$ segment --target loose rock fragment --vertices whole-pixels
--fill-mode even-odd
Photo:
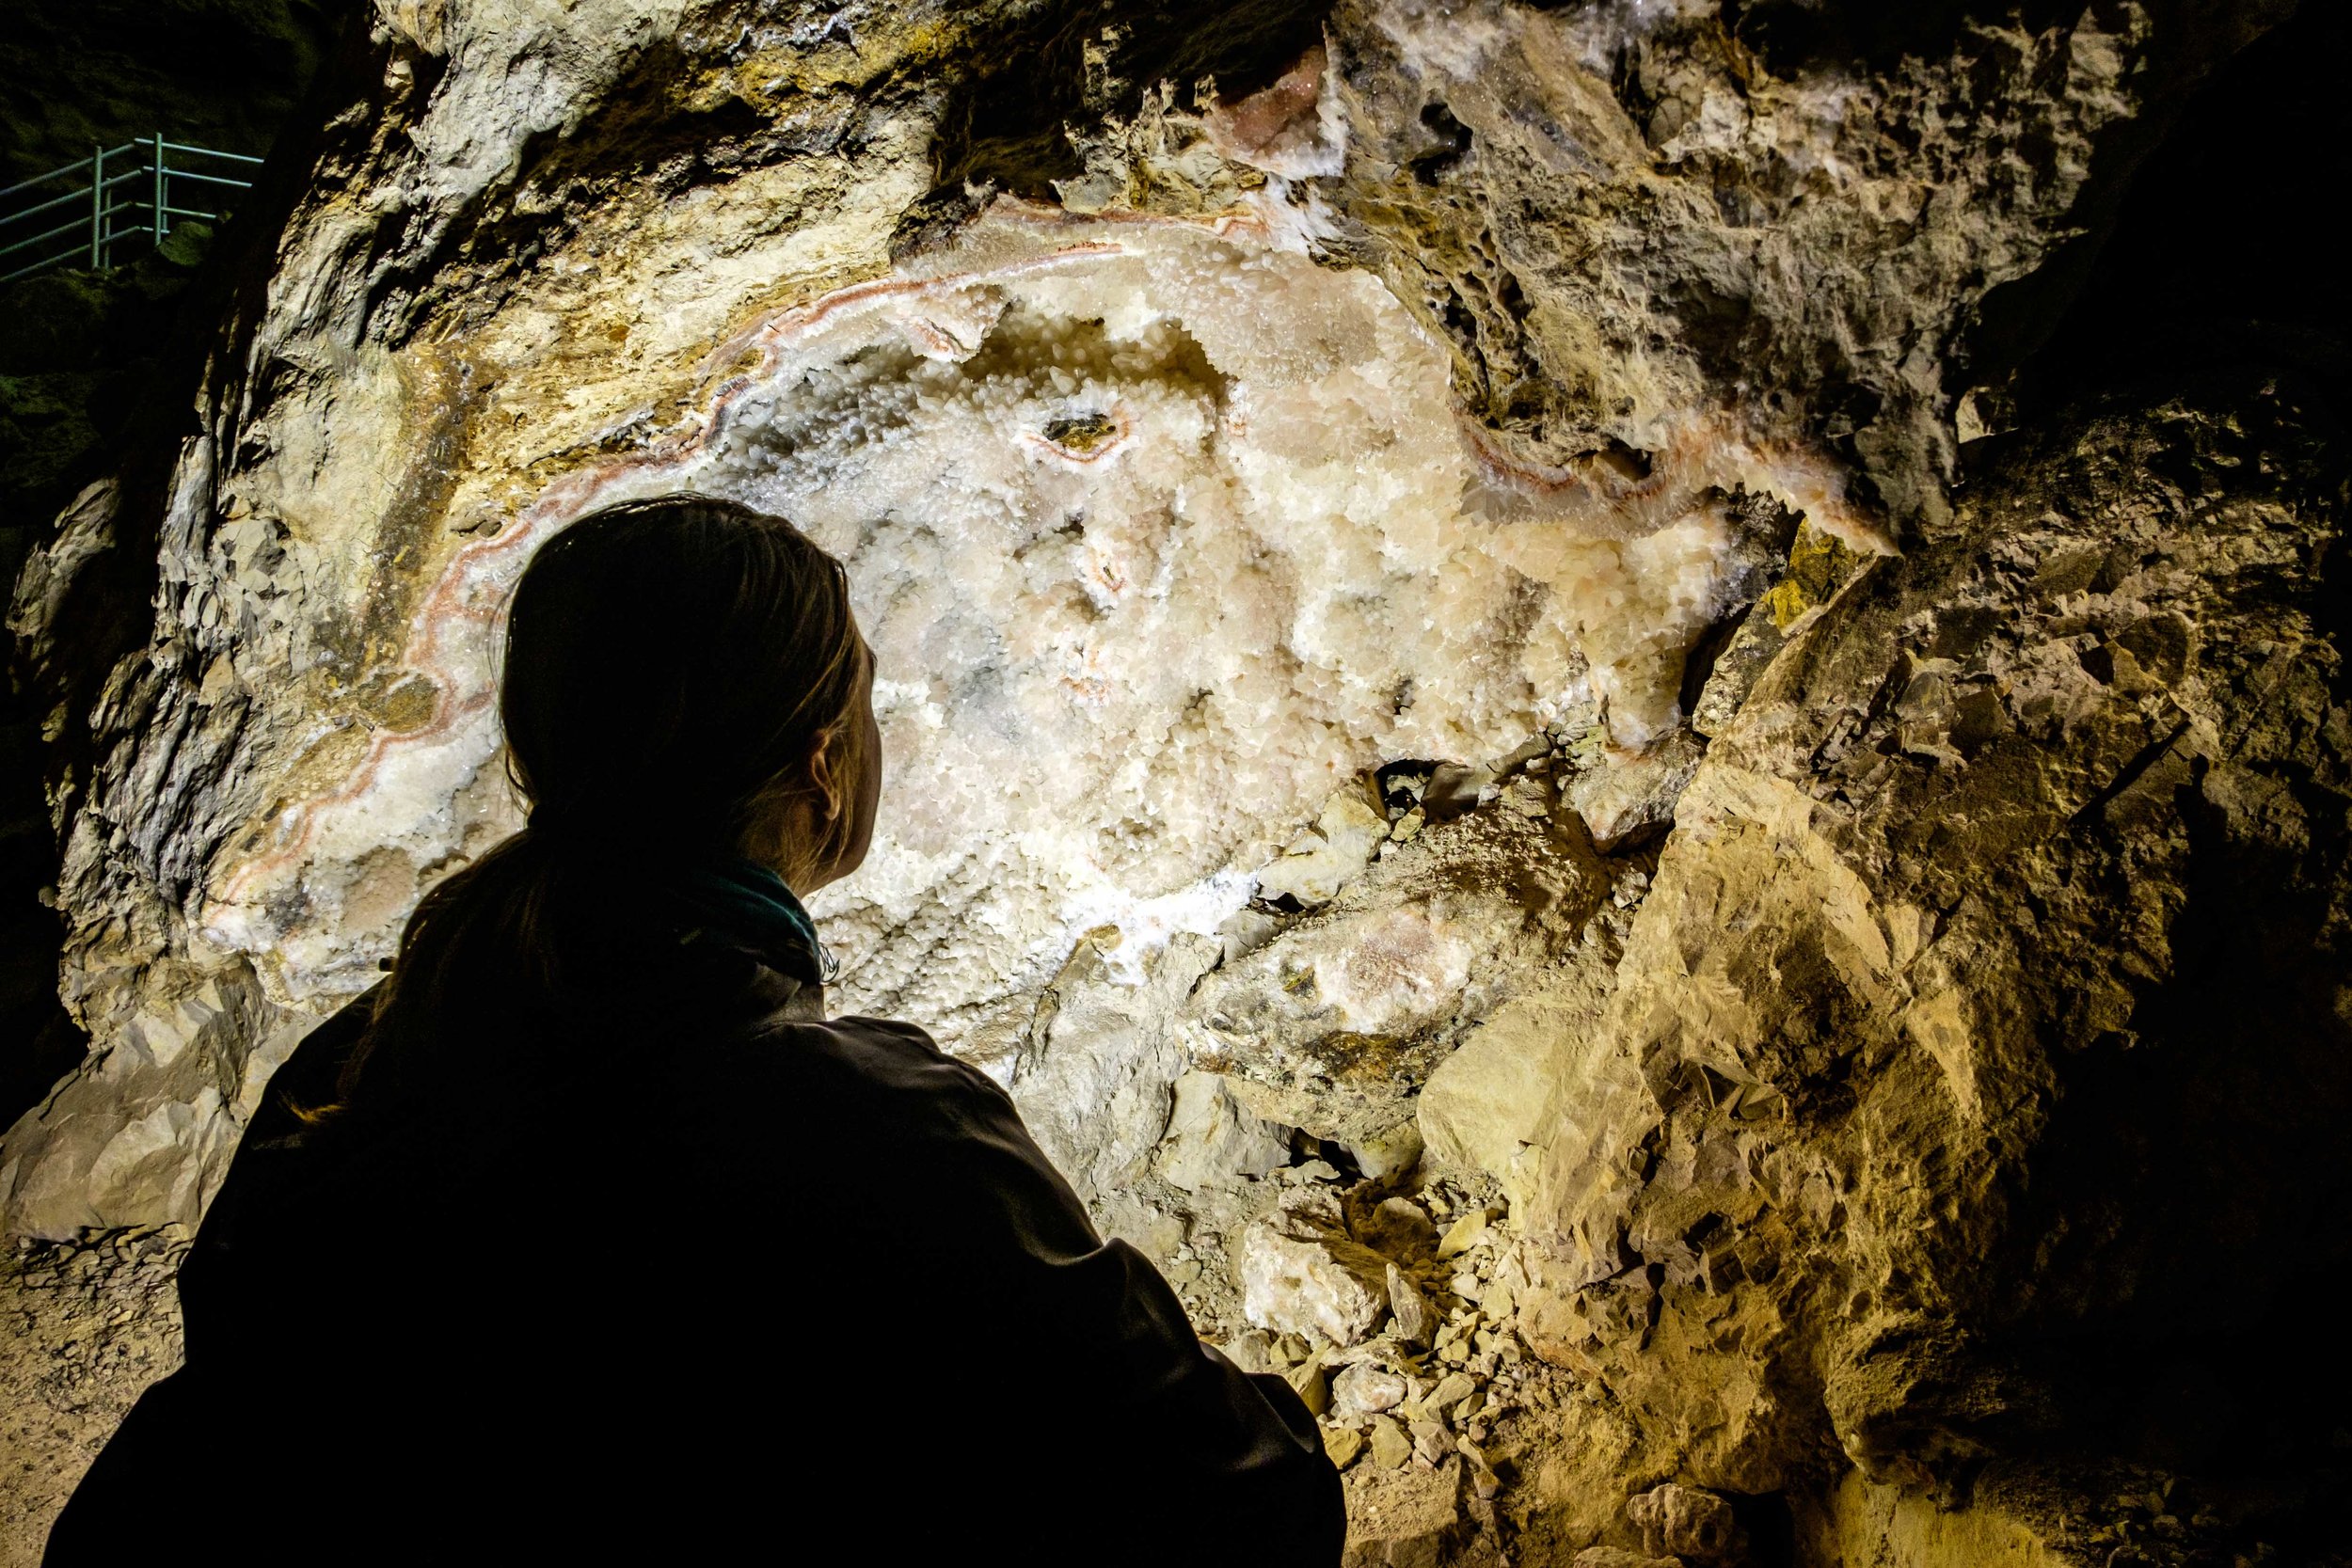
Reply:
[[[1318,1336],[1335,1345],[1354,1345],[1371,1333],[1387,1308],[1386,1260],[1343,1237],[1291,1235],[1263,1221],[1246,1229],[1239,1247],[1244,1315],[1260,1327]]]
[[[1431,774],[1421,803],[1427,822],[1446,822],[1476,809],[1486,797],[1486,792],[1493,787],[1493,770],[1486,766],[1471,767],[1451,762],[1442,764]]]
[[[1391,1197],[1379,1202],[1359,1230],[1363,1243],[1391,1258],[1406,1261],[1431,1254],[1438,1241],[1435,1227],[1424,1209],[1408,1198]]]
[[[1411,1170],[1421,1160],[1424,1147],[1422,1135],[1415,1120],[1408,1117],[1375,1132],[1347,1140],[1343,1145],[1361,1174],[1368,1180],[1379,1180],[1391,1179]]]
[[[1548,977],[1545,983],[1492,1010],[1431,1073],[1416,1103],[1416,1117],[1434,1169],[1481,1170],[1500,1183],[1512,1207],[1521,1210],[1535,1199],[1529,1163],[1551,1128],[1553,1096],[1571,1094],[1564,1103],[1579,1103],[1583,1085],[1603,1064],[1593,1059],[1613,978],[1607,954],[1589,949]],[[1482,1229],[1466,1216],[1453,1227],[1462,1233],[1460,1244],[1439,1255],[1450,1258],[1474,1244]]]
[[[1284,1377],[1311,1416],[1322,1417],[1331,1408],[1331,1393],[1328,1379],[1321,1364],[1315,1361],[1310,1361],[1291,1370]]]
[[[1418,1287],[1392,1261],[1386,1270],[1391,1308],[1398,1337],[1408,1345],[1424,1348],[1429,1345],[1436,1315]]]
[[[1391,829],[1384,815],[1375,809],[1362,789],[1351,786],[1333,795],[1325,804],[1312,830],[1290,846],[1284,856],[1261,871],[1258,878],[1259,897],[1269,900],[1287,897],[1303,909],[1317,908],[1333,900],[1346,881],[1362,871]]]
[[[1245,1372],[1258,1373],[1269,1370],[1272,1336],[1263,1329],[1250,1329],[1226,1341],[1221,1348],[1228,1358]]]
[[[1190,1191],[1238,1179],[1263,1177],[1288,1164],[1291,1149],[1291,1130],[1250,1115],[1218,1074],[1191,1071],[1178,1078],[1173,1087],[1173,1109],[1158,1155],[1159,1171],[1173,1185]]]
[[[1581,819],[1597,848],[1610,854],[1673,823],[1677,802],[1695,773],[1705,750],[1694,736],[1677,731],[1638,755],[1617,761],[1614,766],[1578,774],[1567,789],[1565,802]]]
[[[1464,1456],[1472,1488],[1479,1497],[1490,1499],[1499,1494],[1502,1484],[1501,1478],[1492,1467],[1476,1441],[1470,1437],[1456,1437],[1456,1449]]]
[[[1454,1258],[1468,1251],[1486,1237],[1490,1215],[1486,1208],[1474,1208],[1466,1212],[1452,1224],[1438,1243],[1436,1254],[1440,1260]]]
[[[1724,1563],[1740,1552],[1741,1533],[1729,1502],[1711,1493],[1670,1482],[1628,1500],[1627,1519],[1642,1531],[1645,1549],[1655,1554],[1667,1554],[1703,1563]]]
[[[1446,1410],[1467,1399],[1476,1391],[1476,1385],[1470,1377],[1460,1371],[1449,1372],[1422,1401],[1425,1407],[1438,1410]]]
[[[1402,1376],[1360,1362],[1343,1370],[1332,1383],[1333,1414],[1343,1421],[1392,1409],[1406,1398],[1408,1387]]]
[[[1375,1416],[1369,1421],[1370,1444],[1374,1463],[1383,1469],[1393,1469],[1402,1465],[1412,1456],[1414,1449],[1413,1442],[1394,1420],[1385,1416]]]
[[[1362,1433],[1352,1427],[1327,1426],[1323,1429],[1323,1440],[1326,1453],[1335,1468],[1343,1470],[1356,1460],[1365,1448],[1365,1439]]]
[[[1414,1454],[1434,1467],[1454,1449],[1452,1434],[1443,1422],[1432,1418],[1413,1422],[1410,1429]]]

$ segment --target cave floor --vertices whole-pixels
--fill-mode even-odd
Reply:
[[[30,1568],[39,1562],[51,1524],[87,1468],[144,1388],[181,1364],[183,1342],[175,1277],[190,1239],[180,1227],[110,1231],[75,1243],[22,1243],[0,1263],[0,1568]]]

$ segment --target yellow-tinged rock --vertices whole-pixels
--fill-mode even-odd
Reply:
[[[1485,1238],[1489,1227],[1490,1212],[1485,1207],[1470,1209],[1454,1221],[1438,1242],[1437,1256],[1441,1259],[1453,1258],[1470,1250]]]
[[[1412,1441],[1395,1421],[1384,1416],[1375,1416],[1370,1422],[1370,1446],[1374,1464],[1383,1469],[1392,1469],[1401,1466],[1410,1458],[1413,1450]]]
[[[1328,1380],[1320,1361],[1311,1360],[1284,1372],[1285,1379],[1312,1416],[1321,1417],[1328,1411],[1331,1402]]]

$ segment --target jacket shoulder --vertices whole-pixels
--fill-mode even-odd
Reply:
[[[927,1033],[913,1023],[847,1016],[828,1022],[777,1021],[746,1042],[762,1059],[756,1070],[776,1085],[771,1103],[791,1104],[830,1121],[817,1135],[845,1141],[865,1153],[860,1165],[924,1187],[924,1205],[943,1225],[973,1241],[1011,1233],[1029,1248],[1066,1254],[1100,1246],[1082,1203],[1030,1134],[1009,1093],[985,1073],[943,1053]]]
[[[1020,1127],[1020,1117],[1005,1089],[977,1069],[945,1053],[923,1028],[899,1021],[850,1016],[822,1022],[780,1016],[755,1030],[739,1048],[747,1065],[762,1077],[781,1074],[845,1113],[883,1117],[874,1132],[896,1131],[910,1137],[963,1136],[980,1128]]]

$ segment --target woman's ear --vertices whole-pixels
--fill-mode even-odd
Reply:
[[[811,787],[821,802],[820,818],[829,824],[838,819],[845,807],[845,795],[840,775],[843,748],[841,726],[835,725],[819,732],[807,762],[807,772]]]

